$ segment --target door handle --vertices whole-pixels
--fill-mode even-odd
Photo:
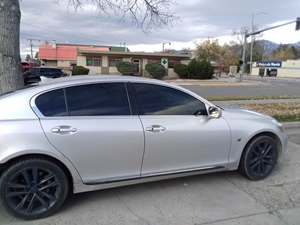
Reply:
[[[52,133],[57,134],[63,135],[66,134],[73,134],[77,132],[77,129],[75,128],[70,127],[72,126],[57,126],[59,127],[52,128],[51,131]]]
[[[166,131],[166,128],[160,125],[152,125],[151,127],[147,127],[146,130],[148,132],[157,133]]]

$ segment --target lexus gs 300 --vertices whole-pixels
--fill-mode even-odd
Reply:
[[[287,138],[283,131],[282,125],[272,118],[255,112],[239,109],[223,109],[213,104],[194,93],[183,88],[160,81],[143,78],[120,76],[80,76],[71,78],[61,78],[0,96],[0,195],[4,207],[15,216],[25,219],[35,219],[48,216],[60,209],[69,194],[110,188],[120,186],[212,172],[237,170],[250,180],[260,180],[269,176],[279,159],[286,152]]]

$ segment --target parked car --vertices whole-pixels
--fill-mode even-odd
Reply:
[[[42,82],[48,79],[60,78],[61,77],[66,76],[66,75],[61,69],[55,68],[39,67],[35,67],[31,69],[24,73],[23,74],[24,82],[26,85],[35,83]]]
[[[183,88],[160,81],[135,77],[117,76],[75,76],[77,77],[61,78],[9,94],[0,97],[0,164],[1,171],[0,194],[4,207],[15,216],[27,219],[34,219],[48,216],[56,212],[63,204],[69,194],[89,191],[191,175],[213,172],[239,170],[243,175],[252,180],[260,180],[269,176],[281,155],[286,152],[287,138],[280,123],[270,117],[251,111],[239,109],[223,109],[213,104],[194,93]]]
[[[31,62],[22,62],[21,65],[22,73],[23,73],[29,70],[34,67],[38,67],[39,65],[37,63]]]

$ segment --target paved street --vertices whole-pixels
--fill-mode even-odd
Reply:
[[[249,96],[300,96],[300,79],[276,79],[268,78],[270,79],[252,78],[247,78],[247,80],[258,81],[257,85],[239,86],[212,86],[184,85],[185,88],[187,88],[204,97],[221,96],[244,96],[242,97]]]
[[[89,225],[93,224],[110,225],[134,225],[201,225],[205,224],[226,225],[255,225],[259,224],[270,225],[298,225],[300,221],[300,145],[289,142],[289,159],[281,163],[271,177],[263,181],[257,182],[250,182],[234,172],[205,175],[152,183],[76,195],[68,200],[62,211],[50,218],[32,222],[24,222],[11,217],[0,207],[0,225],[12,224],[17,225],[21,224],[36,225]],[[290,130],[291,140],[300,144],[300,130]]]

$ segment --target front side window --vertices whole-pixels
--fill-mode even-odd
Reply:
[[[139,106],[140,114],[145,115],[207,115],[207,111],[204,103],[190,95],[179,90],[173,88],[157,85],[150,84],[136,83],[134,86]]]
[[[130,109],[127,94],[124,83],[105,83],[103,84],[93,84],[70,87],[66,88],[67,104],[70,116],[107,116],[126,115],[130,115]]]
[[[86,65],[89,66],[101,67],[101,57],[87,57],[86,60]]]
[[[66,116],[68,115],[66,106],[65,101],[64,92],[63,88],[58,90],[50,91],[41,95],[37,97],[35,102],[37,107],[42,114],[47,117],[55,117]]]

